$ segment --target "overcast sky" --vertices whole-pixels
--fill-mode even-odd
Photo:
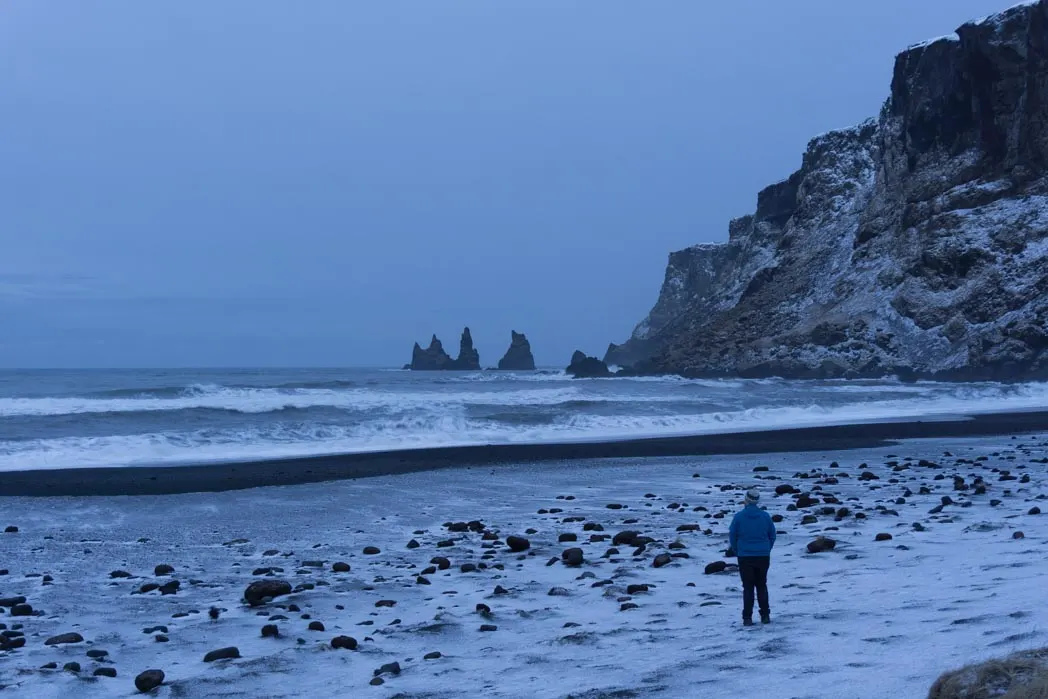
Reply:
[[[0,367],[89,366],[399,365],[435,331],[453,349],[463,325],[471,326],[485,365],[497,363],[513,329],[527,333],[541,365],[564,365],[575,347],[601,355],[610,341],[623,341],[654,302],[670,250],[726,238],[728,219],[752,211],[758,190],[796,170],[809,137],[875,115],[888,92],[894,54],[911,43],[950,32],[963,21],[1013,5],[1012,0],[701,0],[358,2],[354,0],[76,1],[2,0],[0,18]]]

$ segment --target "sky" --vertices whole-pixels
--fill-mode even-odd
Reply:
[[[894,55],[911,43],[951,32],[962,22],[1009,7],[1014,0],[830,0],[502,1],[358,2],[352,0],[180,2],[2,0],[0,12],[0,367],[399,366],[435,331],[454,355],[462,326],[470,326],[485,365],[494,365],[509,344],[511,329],[527,333],[540,365],[565,365],[574,349],[602,355],[609,341],[623,341],[656,300],[669,252],[695,243],[725,241],[729,219],[753,211],[758,190],[795,171],[810,137],[876,115],[888,92]]]

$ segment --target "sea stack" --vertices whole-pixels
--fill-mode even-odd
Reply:
[[[536,368],[530,345],[525,334],[511,331],[511,344],[503,357],[498,364],[498,369],[513,371],[530,371]]]
[[[473,342],[469,328],[465,327],[460,340],[460,349],[458,357],[453,362],[450,368],[457,370],[473,371],[480,370],[480,362],[479,353],[474,347]]]
[[[411,363],[405,367],[410,370],[425,371],[460,370],[471,371],[480,369],[479,353],[474,347],[469,328],[466,326],[462,334],[458,359],[452,359],[445,351],[440,341],[434,333],[428,348],[424,349],[416,342],[414,346]]]
[[[576,350],[573,355],[569,366],[567,367],[566,372],[574,378],[600,378],[613,376],[605,362],[595,357],[588,356],[581,351]]]

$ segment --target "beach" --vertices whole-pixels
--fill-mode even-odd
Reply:
[[[272,485],[274,464],[232,483],[203,475],[215,466],[87,472],[75,486],[59,482],[73,472],[4,473],[1,479],[27,495],[0,498],[1,525],[19,529],[0,536],[0,597],[24,596],[34,615],[0,619],[26,639],[23,647],[0,654],[0,684],[15,697],[129,697],[135,676],[152,667],[166,673],[159,697],[327,696],[334,692],[377,697],[612,697],[681,696],[872,697],[923,696],[936,676],[955,666],[1041,644],[1047,620],[1039,569],[1045,553],[1044,501],[1047,481],[1043,414],[1029,413],[953,421],[887,423],[780,434],[574,445],[449,452],[427,461],[402,454],[335,458],[295,485]],[[726,550],[728,525],[745,489],[756,486],[769,513],[782,516],[770,577],[772,625],[741,627],[739,581]],[[258,581],[287,581],[290,593],[253,607],[243,599],[248,585]],[[40,498],[32,479],[80,493]],[[806,547],[820,535],[836,540],[834,550],[810,554]],[[239,658],[204,662],[205,653],[234,646]],[[526,551],[509,550],[510,535],[528,538]],[[260,464],[226,465],[226,475],[244,473]],[[47,645],[48,640],[71,632],[83,640]],[[582,563],[564,562],[564,551],[579,548]],[[717,439],[729,439],[732,453],[716,455]],[[93,676],[99,667],[116,670],[116,677]],[[263,638],[262,628],[272,623],[278,635]]]

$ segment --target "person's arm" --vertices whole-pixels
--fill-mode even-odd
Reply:
[[[773,548],[776,540],[776,529],[774,523],[771,519],[771,517],[766,515],[768,536],[771,549]]]
[[[729,545],[730,549],[736,552],[738,551],[738,515],[736,514],[733,518],[729,530]]]

